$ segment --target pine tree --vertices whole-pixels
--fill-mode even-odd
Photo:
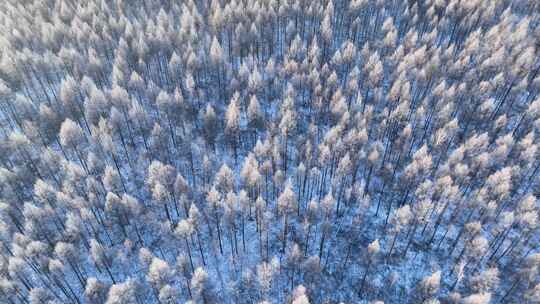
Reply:
[[[105,303],[109,304],[118,303],[122,303],[124,304],[136,302],[137,296],[137,282],[131,279],[129,279],[121,283],[113,284],[110,288],[108,292],[107,299]]]
[[[538,4],[534,1],[275,1],[86,1],[0,1],[0,144],[0,303],[285,303],[414,302],[439,303],[538,302],[538,215],[540,92]]]
[[[240,97],[237,91],[233,96],[227,108],[225,115],[225,133],[227,137],[227,141],[230,143],[234,153],[235,163],[238,157],[238,152],[240,125],[240,118],[239,99]]]
[[[194,294],[193,295],[194,300],[198,303],[202,303],[206,304],[217,303],[219,302],[219,296],[215,292],[213,284],[208,276],[207,272],[203,268],[199,267],[194,272],[193,276],[191,280],[191,285],[193,289]]]
[[[104,302],[107,294],[106,293],[106,288],[105,284],[104,284],[93,277],[89,277],[87,281],[84,293],[86,300],[90,303],[100,303]]]

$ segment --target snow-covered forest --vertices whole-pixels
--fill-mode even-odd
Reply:
[[[539,201],[540,189],[540,2],[534,0],[67,0],[1,0],[0,5],[0,303],[93,303],[98,304],[247,303],[454,303],[459,304],[540,303]]]

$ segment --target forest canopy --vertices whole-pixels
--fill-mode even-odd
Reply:
[[[318,303],[415,303],[436,304],[540,303],[539,201],[540,189],[540,3],[536,0],[112,0],[2,0],[0,8],[0,302],[14,304],[69,303],[111,304]]]

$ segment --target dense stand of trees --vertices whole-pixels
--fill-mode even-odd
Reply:
[[[0,303],[340,303],[540,303],[539,195],[540,79],[540,5],[536,0],[376,0],[235,0],[40,1],[0,0]]]

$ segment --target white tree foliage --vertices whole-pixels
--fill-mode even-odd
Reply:
[[[536,303],[540,301],[540,219],[538,199],[540,184],[540,5],[539,1],[445,0],[418,1],[318,0],[184,1],[60,0],[32,1],[0,0],[0,275],[0,303],[227,303]]]

